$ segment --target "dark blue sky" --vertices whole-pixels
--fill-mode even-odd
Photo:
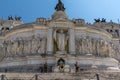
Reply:
[[[88,22],[93,22],[94,20],[92,19],[97,18],[106,18],[107,20],[108,21],[112,19],[113,21],[118,22],[118,19],[120,19],[120,0],[62,0],[64,4],[66,9],[66,13],[67,13],[70,19],[75,18],[80,18],[84,19]],[[24,22],[32,22],[36,20],[36,18],[40,17],[51,18],[51,15],[55,12],[54,8],[57,3],[58,0],[0,0],[0,16],[2,19],[2,16],[7,19],[7,18],[9,15],[16,16],[14,15],[19,16],[21,16]]]

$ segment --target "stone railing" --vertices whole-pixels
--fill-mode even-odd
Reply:
[[[67,73],[43,73],[45,74],[37,73],[1,73],[0,75],[1,75],[0,79],[1,77],[1,80],[119,80],[120,79],[120,75],[117,73],[99,73],[90,72],[86,73],[71,73],[73,74]]]

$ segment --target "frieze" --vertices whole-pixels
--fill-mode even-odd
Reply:
[[[45,53],[46,47],[46,38],[42,37],[38,34],[39,35],[32,36],[29,38],[28,39],[24,38],[21,37],[16,39],[17,40],[4,40],[4,42],[3,42],[1,47],[0,45],[0,51],[1,49],[2,58],[4,55],[2,54],[5,54],[5,57],[16,56],[26,55],[27,53],[27,55],[34,54],[39,54],[37,53],[41,54]]]
[[[21,33],[26,32],[37,30],[47,30],[48,28],[44,26],[35,26],[32,28],[24,28],[20,29],[12,30],[2,35],[0,35],[0,39],[2,40],[3,38],[3,40],[17,33]]]
[[[89,53],[89,57],[91,55],[97,56],[108,57],[106,56],[115,57],[116,53],[119,53],[119,49],[111,42],[104,41],[103,39],[97,39],[89,37],[81,36],[81,38],[80,39],[76,39],[76,50],[78,54],[84,55],[88,55]]]
[[[73,28],[74,26],[75,25],[71,22],[50,22],[49,27],[51,28],[56,27],[60,28],[58,27],[63,28]]]
[[[99,35],[102,34],[102,35],[107,37],[112,40],[113,39],[112,35],[111,35],[104,31],[93,29],[89,28],[85,26],[83,27],[75,27],[75,30],[83,30],[89,32],[95,33]]]

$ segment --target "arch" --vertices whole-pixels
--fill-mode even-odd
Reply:
[[[61,58],[57,61],[57,65],[64,64],[65,64],[65,60],[62,58]]]

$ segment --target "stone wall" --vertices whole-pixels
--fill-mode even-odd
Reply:
[[[76,42],[75,40],[76,45],[75,43],[76,47],[76,53],[82,55],[88,55],[86,54],[91,55],[102,57],[112,57],[117,58],[118,53],[120,53],[119,48],[120,47],[115,46],[117,45],[113,43],[115,42],[113,41],[111,36],[108,34],[109,35],[104,35],[105,32],[104,31],[94,30],[95,29],[91,30],[88,28],[87,27],[85,28],[79,27],[81,28],[77,28],[75,32],[76,32],[75,34],[76,36],[75,38]]]
[[[42,54],[46,53],[46,47],[47,43],[46,45],[47,40],[46,37],[41,37],[39,33],[38,35],[34,35],[29,37],[18,37],[14,40],[3,40],[5,41],[1,44],[0,49],[2,49],[1,52],[1,54],[5,54],[6,56],[7,57],[21,55],[25,55],[36,54],[37,53]]]
[[[116,72],[96,72],[92,71],[94,72],[89,71],[87,72],[73,73],[69,74],[71,73],[43,73],[45,74],[37,73],[1,73],[0,75],[4,76],[0,78],[2,78],[6,79],[6,78],[11,80],[15,79],[16,80],[22,80],[20,79],[25,80],[32,80],[30,79],[35,80],[119,80],[120,78],[119,72],[114,73]]]

